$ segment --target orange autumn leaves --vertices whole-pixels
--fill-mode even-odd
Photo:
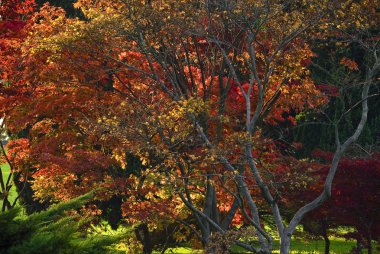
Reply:
[[[228,78],[228,70],[221,70],[221,53],[211,56],[209,51],[219,49],[216,44],[204,38],[187,38],[182,26],[177,27],[183,34],[174,35],[171,31],[165,41],[175,48],[174,42],[188,43],[183,48],[179,43],[177,48],[170,51],[176,52],[178,59],[187,57],[192,64],[183,64],[179,70],[186,78],[183,88],[176,88],[173,83],[174,77],[167,74],[165,67],[148,54],[143,53],[148,49],[143,49],[141,41],[132,41],[130,37],[123,37],[120,30],[135,20],[120,16],[132,10],[124,8],[122,2],[108,3],[100,1],[96,4],[82,1],[77,3],[89,17],[88,21],[66,18],[64,11],[45,5],[33,18],[33,23],[28,26],[29,33],[22,45],[23,62],[20,74],[29,86],[23,100],[18,100],[9,117],[9,128],[15,133],[31,125],[30,137],[35,153],[36,166],[40,170],[35,175],[36,190],[39,190],[39,181],[48,183],[44,177],[50,178],[49,185],[64,183],[88,185],[90,181],[97,182],[104,176],[102,170],[116,163],[112,158],[106,159],[116,149],[129,149],[141,156],[149,145],[168,148],[160,139],[147,140],[146,133],[156,138],[156,129],[151,127],[156,120],[152,118],[146,125],[134,121],[127,115],[134,115],[133,110],[141,114],[137,121],[149,115],[149,110],[153,110],[153,117],[171,113],[164,105],[170,105],[170,98],[163,92],[156,88],[157,83],[162,83],[171,91],[183,89],[197,91],[189,95],[207,99],[200,105],[209,105],[208,111],[198,113],[211,115],[209,131],[211,135],[217,135],[218,101],[222,93],[220,87],[227,89],[226,112],[221,123],[222,131],[229,141],[221,145],[227,148],[235,145],[240,138],[234,131],[241,123],[239,119],[244,115],[244,100],[236,82]],[[309,61],[313,54],[305,42],[296,41],[282,55],[272,74],[265,96],[265,104],[269,106],[276,93],[282,93],[275,101],[275,107],[268,109],[269,115],[263,120],[271,124],[288,119],[294,124],[294,119],[284,115],[294,109],[298,111],[316,107],[324,102],[324,98],[318,91],[308,76],[307,66],[302,63]],[[156,123],[174,138],[172,144],[181,143],[192,135],[191,122],[186,120],[186,115],[169,119],[179,130],[169,129],[167,123]],[[245,58],[248,50],[243,46],[242,51],[229,56],[238,58],[239,69],[242,73],[243,90],[247,87],[249,79],[243,71],[248,68]],[[258,53],[259,71],[265,71],[265,53],[272,50],[271,37],[261,40],[265,47]],[[257,99],[257,84],[254,84],[254,90],[250,98],[254,109]],[[154,40],[156,34],[146,40],[146,47],[159,47]],[[139,109],[130,97],[136,98],[147,105],[147,109]],[[87,164],[87,160],[94,157],[101,158],[105,163]],[[86,168],[82,172],[93,176],[82,176],[82,181],[72,174],[77,174],[81,167]],[[156,7],[172,12],[174,7],[166,5]],[[169,150],[161,149],[166,152],[163,156],[174,159]],[[202,165],[206,165],[214,159],[208,155]],[[198,149],[188,152],[199,158]],[[137,28],[126,27],[126,32],[135,32]],[[108,83],[112,84],[110,91],[104,91]],[[145,17],[148,26],[152,16]],[[143,15],[136,6],[135,14]],[[111,93],[113,89],[118,89],[120,93]],[[215,58],[217,63],[210,62],[210,58]],[[124,144],[141,148],[132,149]],[[121,131],[122,125],[126,127],[126,131]],[[212,71],[219,68],[220,74]],[[168,31],[159,26],[161,32]],[[232,157],[237,150],[230,151]],[[175,25],[175,21],[170,21],[170,25]],[[51,190],[51,196],[57,193]],[[73,191],[67,198],[78,191]],[[185,129],[188,135],[183,136]],[[104,9],[108,16],[103,14]]]
[[[163,216],[169,213],[184,217],[189,215],[178,209],[179,199],[175,195],[176,187],[181,188],[183,178],[190,177],[193,197],[200,205],[203,199],[204,173],[228,174],[218,161],[218,156],[223,155],[237,165],[241,159],[242,144],[249,142],[255,144],[252,153],[274,171],[283,172],[285,163],[276,165],[269,163],[281,157],[271,139],[264,139],[260,127],[253,137],[246,137],[243,120],[247,113],[243,92],[247,93],[251,82],[252,89],[249,99],[252,109],[247,114],[253,114],[258,101],[258,82],[252,77],[248,37],[249,33],[233,23],[237,20],[243,25],[255,16],[248,16],[247,21],[234,19],[247,12],[242,4],[232,17],[215,7],[209,13],[194,1],[154,1],[150,6],[147,1],[95,1],[81,0],[76,3],[87,19],[67,18],[63,10],[46,5],[32,16],[19,42],[21,49],[14,57],[20,62],[12,72],[2,71],[12,91],[2,83],[2,113],[6,113],[7,125],[12,134],[28,132],[20,141],[28,141],[28,154],[22,155],[33,167],[33,186],[37,198],[59,200],[72,198],[93,188],[102,187],[106,189],[99,198],[104,199],[113,195],[123,195],[124,215],[134,222],[149,215],[152,210]],[[275,61],[269,63],[268,56],[274,53],[288,31],[301,24],[296,16],[290,13],[284,13],[257,33],[255,42],[257,70],[257,79],[268,79],[264,92],[264,101],[260,126],[282,123],[296,124],[294,117],[296,113],[310,109],[317,109],[328,100],[317,88],[310,77],[308,66],[314,54],[305,40],[292,40],[280,50]],[[202,126],[215,147],[210,150],[197,135],[194,120],[204,121]],[[141,159],[141,164],[134,168],[127,158],[132,155]],[[229,195],[224,206],[220,205],[221,210],[229,208],[233,198]],[[252,8],[261,1],[242,1]],[[234,76],[226,59],[230,60],[239,80]],[[221,189],[218,193],[219,199],[229,194]],[[224,34],[222,30],[224,24],[233,25]],[[179,169],[179,164],[186,164],[184,175]],[[344,61],[346,67],[355,68],[352,62]],[[281,4],[277,3],[276,10],[281,13]],[[221,187],[221,182],[215,181],[216,186]],[[227,187],[235,188],[231,181]]]
[[[356,62],[348,58],[344,57],[340,60],[340,64],[345,66],[346,67],[350,70],[353,71],[357,71],[359,70],[358,65]]]

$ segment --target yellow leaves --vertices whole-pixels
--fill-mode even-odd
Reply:
[[[253,137],[248,134],[247,132],[243,131],[239,132],[235,132],[231,134],[227,137],[227,142],[232,143],[239,145],[243,145],[252,143],[253,141]]]
[[[117,127],[119,125],[120,119],[117,119],[116,116],[111,116],[113,117],[107,116],[103,116],[102,118],[98,118],[97,123],[100,124],[106,125],[110,127]]]
[[[146,157],[142,157],[141,160],[142,165],[146,166],[147,165],[149,164],[149,159]]]
[[[178,113],[178,114],[182,116],[189,115],[198,115],[204,112],[208,111],[209,108],[207,102],[205,102],[202,98],[198,97],[192,97],[187,100],[183,100],[179,102]]]
[[[181,230],[182,231],[176,231],[173,235],[173,236],[176,240],[178,242],[183,242],[187,240],[187,235],[191,232],[185,233]],[[184,228],[185,231],[190,231],[186,228]]]
[[[55,15],[53,10],[53,13],[41,13],[44,15],[41,22],[37,22],[32,26],[28,36],[22,48],[25,55],[34,55],[40,53],[45,57],[51,57],[45,62],[49,63],[54,58],[55,60],[59,59],[60,52],[65,48],[72,45],[76,41],[80,40],[82,35],[81,30],[84,26],[83,22],[78,20],[68,19],[65,18],[64,13],[59,12],[58,17],[52,17],[49,15]]]
[[[112,154],[112,158],[113,158],[121,165],[122,169],[126,169],[127,164],[126,159],[125,151],[124,150],[120,148],[117,148],[113,150]]]
[[[168,111],[162,112],[157,116],[158,121],[159,119],[160,125],[165,131],[172,143],[178,142],[187,138],[190,133],[194,130],[193,120],[201,114],[209,109],[208,104],[200,98],[192,97],[187,100],[181,100],[177,102],[173,102],[167,105]]]
[[[342,30],[350,29],[356,29],[363,30],[367,29],[371,26],[375,26],[378,24],[380,16],[376,12],[377,6],[378,4],[376,0],[351,1],[347,0],[340,3],[340,6],[336,6],[333,15],[329,18],[333,21],[329,24],[331,28],[335,26],[335,27]]]

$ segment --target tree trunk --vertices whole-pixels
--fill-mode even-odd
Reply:
[[[330,241],[327,235],[325,237],[324,235],[325,245],[325,254],[329,254],[330,246]]]
[[[282,238],[281,236],[280,243],[280,254],[289,254],[290,252],[290,245],[291,237],[289,236],[283,236]]]
[[[372,237],[370,229],[368,229],[368,234],[367,238],[368,244],[368,249],[367,253],[370,254],[372,254]]]
[[[369,240],[368,245],[368,252],[366,253],[371,254],[372,254],[372,242],[373,241]]]
[[[329,254],[330,246],[330,240],[329,240],[327,231],[328,227],[327,221],[325,220],[326,219],[322,220],[322,233],[325,243],[325,254]]]
[[[142,224],[135,229],[135,233],[137,240],[141,242],[143,246],[143,253],[146,254],[150,254],[153,252],[153,248],[152,243],[150,237],[149,230],[146,224]]]
[[[206,230],[201,230],[202,239],[201,240],[203,248],[206,248],[207,244],[208,244],[211,233],[208,229]]]
[[[357,244],[356,253],[358,254],[362,254],[362,248],[363,248],[361,239],[359,237],[357,240]]]

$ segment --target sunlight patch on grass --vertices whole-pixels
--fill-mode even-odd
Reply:
[[[309,241],[297,239],[293,239],[291,243],[291,254],[323,254],[325,245],[323,240],[317,240]],[[341,238],[330,239],[330,254],[349,254],[351,250],[355,245],[355,241],[347,241]],[[274,248],[273,253],[276,254],[280,253],[279,248],[280,245],[278,240],[275,240],[273,246]],[[236,253],[248,253],[238,246],[234,246],[232,250]]]
[[[176,248],[171,248],[166,250],[165,253],[170,254],[194,254],[192,253],[197,254],[203,253],[203,250],[195,250],[190,248],[184,247],[180,247]],[[158,252],[154,251],[154,252],[152,253],[157,254],[162,252]]]
[[[8,164],[2,164],[1,167],[3,176],[4,184],[5,184],[7,180],[10,173],[10,168]],[[14,186],[10,189],[9,200],[12,204],[13,202],[17,196],[16,188]],[[0,200],[0,211],[3,203],[2,200]]]

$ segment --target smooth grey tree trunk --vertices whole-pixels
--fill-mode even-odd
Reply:
[[[280,243],[280,254],[289,254],[290,252],[290,247],[291,237],[289,236],[283,236],[282,238],[281,236]]]

